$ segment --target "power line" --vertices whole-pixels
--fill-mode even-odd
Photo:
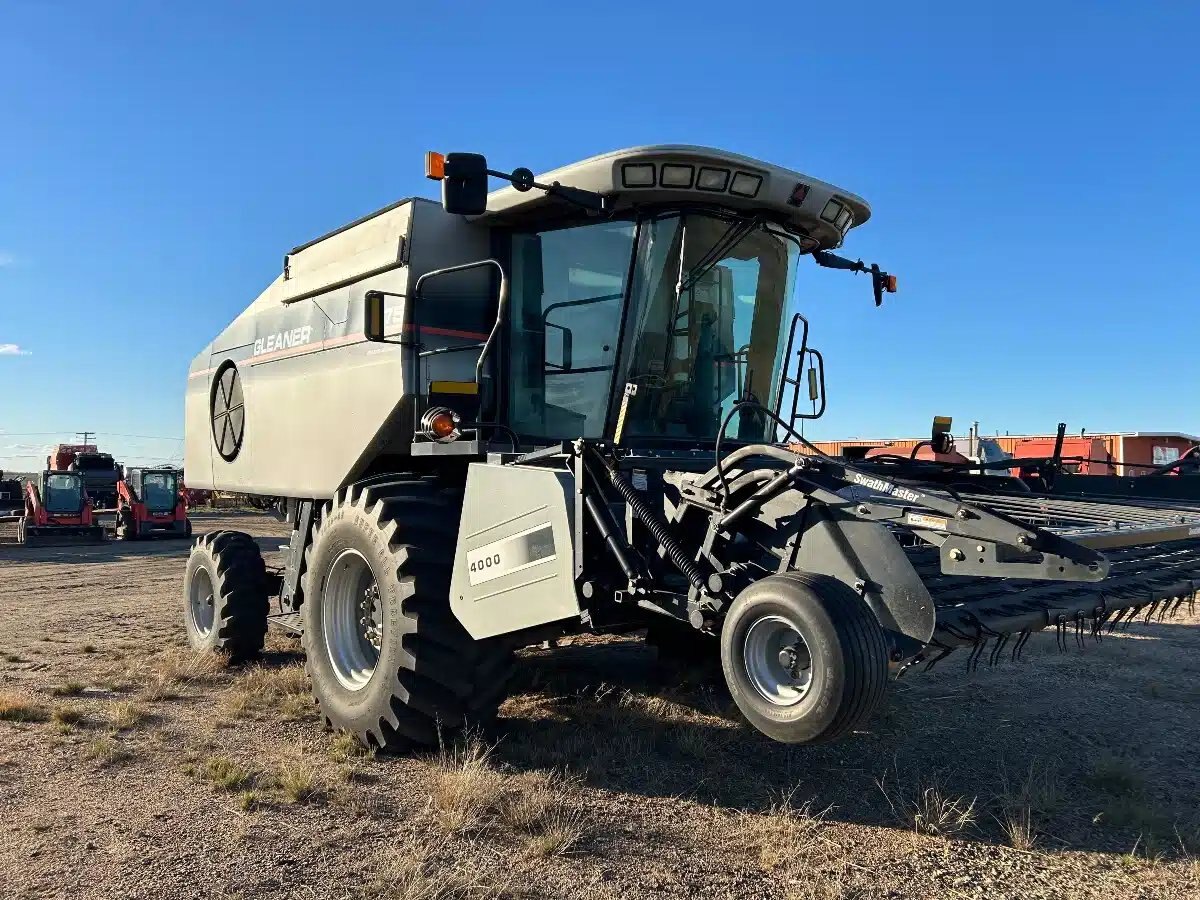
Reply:
[[[172,441],[181,441],[185,439],[180,437],[154,436],[109,432],[83,432],[87,434],[97,436],[134,438],[138,439]],[[13,437],[59,435],[63,434],[64,430],[34,432],[10,432],[0,430],[0,437]]]

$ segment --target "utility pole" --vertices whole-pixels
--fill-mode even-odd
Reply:
[[[81,443],[86,445],[90,443],[90,438],[96,433],[89,431],[85,431],[81,432],[77,432],[77,437],[81,438]]]

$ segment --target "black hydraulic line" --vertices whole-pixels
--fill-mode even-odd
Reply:
[[[671,534],[670,527],[660,515],[656,513],[635,488],[614,468],[600,460],[600,465],[610,482],[625,501],[638,519],[640,519],[658,542],[672,562],[696,589],[702,591],[706,590],[706,581],[699,567]],[[597,456],[594,450],[586,448],[584,452]]]
[[[792,473],[787,470],[776,475],[757,490],[742,503],[723,517],[719,523],[719,528],[726,529],[734,525],[743,518],[760,507],[764,502],[772,497],[788,485],[792,478]]]
[[[606,545],[627,579],[634,582],[640,578],[640,574],[629,558],[627,551],[628,545],[612,526],[611,516],[606,509],[602,509],[592,494],[584,494],[584,504]]]

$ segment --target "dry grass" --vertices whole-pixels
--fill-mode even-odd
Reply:
[[[242,790],[238,795],[237,800],[239,808],[245,811],[250,811],[256,809],[261,805],[262,799],[261,795],[257,790]]]
[[[239,791],[252,781],[253,775],[251,771],[234,760],[220,755],[213,755],[204,760],[198,771],[199,776],[204,780],[209,781],[219,790],[232,791]]]
[[[0,721],[19,722],[42,722],[47,718],[46,710],[42,706],[15,692],[3,691],[0,695]]]
[[[542,858],[568,854],[576,851],[587,833],[587,820],[582,812],[570,804],[569,791],[579,783],[552,772],[531,772],[509,777],[499,808],[499,821],[522,833],[527,852],[532,856]]]
[[[1058,807],[1060,791],[1056,771],[1052,765],[1031,764],[1027,772],[1019,781],[1013,781],[1006,772],[1001,772],[1001,791],[997,799],[1000,806],[1000,812],[996,817],[1002,832],[1010,846],[1019,851],[1032,851],[1037,845],[1043,821],[1049,818]]]
[[[178,688],[188,685],[210,683],[227,670],[229,665],[229,659],[222,654],[211,652],[197,652],[185,647],[172,647],[137,661],[120,672],[108,682],[114,690],[138,690],[145,700],[167,700],[178,696]]]
[[[951,837],[960,834],[975,825],[977,819],[976,799],[949,794],[938,783],[919,783],[911,789],[889,788],[886,775],[876,782],[893,812],[905,825],[917,833],[935,837]]]
[[[110,737],[99,737],[89,742],[84,748],[84,757],[104,765],[112,764],[131,758],[133,754]]]
[[[437,824],[446,832],[456,833],[478,829],[489,823],[496,816],[509,779],[492,764],[493,746],[487,745],[476,735],[469,735],[460,743],[451,747],[443,746],[437,757],[437,765],[430,787],[430,804],[436,815]]]
[[[81,723],[85,718],[85,714],[83,710],[77,707],[61,704],[57,704],[51,708],[51,718],[54,723],[66,727],[70,727]]]
[[[254,667],[241,674],[223,695],[221,701],[222,708],[229,715],[241,718],[267,717],[292,721],[302,720],[313,716],[313,703],[307,677],[301,665],[291,665],[282,668]]]
[[[319,770],[312,762],[302,759],[283,761],[275,775],[275,783],[286,798],[293,803],[307,802],[318,799],[325,794],[325,787]]]
[[[133,701],[123,701],[113,705],[108,714],[108,721],[112,728],[118,731],[129,730],[137,727],[148,719],[149,715],[146,709]]]
[[[444,847],[434,838],[413,839],[386,850],[379,859],[374,880],[362,894],[363,900],[492,900],[508,896],[508,888],[514,876],[511,869],[505,868],[496,858],[483,858],[477,852],[469,862],[443,857]]]
[[[345,731],[337,731],[330,741],[328,749],[328,755],[334,762],[345,763],[357,760],[370,760],[375,758],[376,754],[375,749],[364,746],[353,733]]]
[[[63,697],[75,697],[81,695],[85,689],[85,685],[79,681],[73,680],[69,680],[50,689],[50,693],[54,696]]]
[[[809,802],[795,807],[792,794],[788,794],[762,812],[739,814],[731,843],[752,858],[764,872],[773,872],[787,866],[804,864],[823,841],[824,818],[827,811],[813,812]]]

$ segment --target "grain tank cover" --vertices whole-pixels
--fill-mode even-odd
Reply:
[[[615,212],[651,204],[705,204],[763,213],[767,218],[811,235],[814,250],[839,247],[848,231],[870,218],[870,207],[861,197],[815,178],[755,159],[716,149],[686,145],[657,145],[626,149],[599,155],[537,176],[538,183],[555,183],[594,192],[612,199]],[[536,217],[550,217],[572,209],[563,199],[537,191],[522,192],[511,186],[489,194],[487,212],[480,219],[502,223]]]

